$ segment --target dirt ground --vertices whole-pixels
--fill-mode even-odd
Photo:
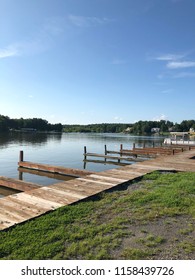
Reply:
[[[134,249],[139,251],[140,249],[144,254],[146,251],[145,259],[162,260],[195,260],[195,222],[193,219],[186,216],[180,216],[176,217],[161,218],[147,224],[139,225],[141,224],[134,224],[129,227],[129,231],[131,231],[132,235],[123,239],[122,245],[119,250],[113,252],[115,259],[121,259],[121,252],[128,248]],[[161,239],[157,240],[160,235]]]

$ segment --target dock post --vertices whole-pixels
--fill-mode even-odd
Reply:
[[[133,149],[135,149],[135,143],[133,143]]]
[[[23,162],[24,160],[24,152],[22,151],[20,151],[19,160],[19,162]]]
[[[84,147],[84,160],[88,159],[87,158],[87,150],[85,145]]]
[[[19,172],[19,180],[23,181],[23,172]]]
[[[106,145],[104,146],[105,150],[105,155],[107,155],[107,146]]]
[[[175,150],[173,148],[172,153],[173,156],[175,154]]]
[[[120,144],[120,156],[122,156],[123,148],[123,144]]]
[[[104,146],[105,152],[105,157],[107,154],[107,146],[106,145]],[[106,161],[106,156],[104,159],[105,163]]]
[[[153,149],[155,146],[155,144],[153,140]]]
[[[145,142],[143,142],[143,148],[145,148]]]

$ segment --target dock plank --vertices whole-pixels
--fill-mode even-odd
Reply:
[[[15,204],[16,202],[18,209],[27,213],[33,217],[34,216],[40,215],[40,214],[44,213],[46,208],[40,205],[41,204],[37,205],[36,204],[30,201],[27,202],[21,198],[20,200],[20,196],[15,197],[15,196],[12,195],[5,198],[3,198],[3,200],[6,199],[11,203]],[[0,210],[1,208],[1,203],[2,199],[0,199]]]
[[[21,193],[19,194],[14,195],[11,197],[15,197],[18,200],[25,202],[28,202],[36,206],[50,210],[55,209],[62,206],[63,204],[55,202],[52,202],[42,198],[38,197],[36,197],[32,195],[25,193]]]
[[[34,215],[35,214],[31,212],[33,211],[26,211],[29,210],[25,207],[24,206],[21,210],[21,206],[20,204],[13,201],[11,201],[7,198],[9,197],[6,197],[1,199],[1,210],[4,209],[8,210],[9,211],[17,214],[26,219],[32,218]]]
[[[43,171],[44,171],[61,174],[78,177],[89,175],[96,172],[93,172],[84,170],[69,168],[58,166],[54,166],[46,164],[35,163],[26,161],[21,161],[18,163],[19,167],[21,167],[38,170]]]
[[[122,179],[114,178],[109,176],[105,176],[93,174],[88,177],[93,178],[99,180],[104,180],[106,182],[113,182],[111,183],[116,184],[119,183],[117,184],[122,183],[125,181]]]
[[[80,178],[79,181],[81,181],[93,183],[97,183],[101,185],[113,186],[113,183],[108,182],[104,181],[101,181],[96,178],[90,177],[92,178],[86,177],[84,178]]]
[[[87,188],[84,186],[82,186],[78,184],[76,186],[72,184],[68,184],[59,183],[52,185],[48,186],[51,188],[52,188],[66,192],[68,192],[80,195],[81,196],[86,197],[91,194],[91,189]]]
[[[6,187],[14,189],[21,191],[27,191],[29,190],[39,188],[43,186],[41,185],[39,185],[34,183],[28,182],[24,182],[24,181],[11,178],[0,176],[0,185]]]
[[[80,199],[82,199],[88,196],[89,195],[85,194],[86,195],[78,193],[78,191],[74,190],[76,191],[71,190],[71,191],[66,189],[62,189],[61,187],[59,188],[58,186],[54,186],[54,185],[48,188],[48,189],[52,194],[54,189],[55,191],[55,192],[60,194],[66,197],[70,197],[77,198],[77,200]]]
[[[17,222],[15,219],[8,217],[7,216],[0,213],[0,227],[1,231],[3,229],[5,229],[16,224]]]
[[[57,190],[46,187],[43,187],[43,188],[36,190],[28,192],[28,194],[33,196],[34,197],[40,198],[48,201],[53,203],[58,203],[62,205],[69,204],[74,202],[79,198],[75,198],[75,196],[71,196],[71,194],[65,196],[65,195],[57,191]]]
[[[104,173],[101,175],[107,176],[111,176],[118,179],[123,180],[124,184],[127,180],[128,182],[131,178],[132,177],[128,174],[125,174],[125,172],[123,173],[119,171],[115,172],[114,170],[107,170],[101,173]]]
[[[92,192],[101,191],[105,189],[109,188],[113,186],[113,184],[100,182],[98,181],[96,182],[95,180],[91,180],[86,178],[87,179],[83,178],[78,178],[80,179],[76,179],[78,183],[81,183],[82,185],[83,186],[88,187]]]

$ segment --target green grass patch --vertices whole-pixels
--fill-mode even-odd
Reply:
[[[150,223],[164,219],[163,226],[171,226],[170,218],[177,222],[177,217],[188,217],[190,220],[187,227],[182,229],[182,226],[175,232],[183,238],[179,246],[187,253],[193,253],[193,248],[185,238],[189,238],[189,235],[193,233],[195,213],[195,173],[164,173],[154,172],[150,174],[145,175],[141,181],[135,183],[140,187],[131,192],[131,184],[127,190],[115,191],[101,194],[93,200],[84,201],[74,205],[66,206],[40,217],[9,229],[5,231],[0,232],[0,259],[113,259],[117,258],[122,259],[145,259],[158,256],[158,248],[165,245],[168,241],[164,235],[167,232],[161,234],[155,233],[149,228]],[[131,241],[132,238],[136,239],[136,243],[144,248],[135,248],[130,244],[124,248],[125,239]],[[135,237],[137,233],[143,235],[138,238]],[[177,236],[174,237],[176,241]]]
[[[148,247],[156,247],[160,244],[164,243],[165,242],[165,238],[164,238],[161,236],[155,236],[152,234],[150,234],[145,237],[146,238],[141,238],[136,241]]]

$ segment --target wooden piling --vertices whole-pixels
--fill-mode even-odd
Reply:
[[[86,153],[87,155],[87,149],[85,145],[84,147],[84,160],[88,159],[87,158]]]
[[[120,144],[120,156],[122,156],[123,148],[123,144]]]
[[[19,161],[22,162],[24,161],[24,152],[22,151],[20,151],[19,157]]]
[[[107,147],[108,146],[104,145],[105,155],[107,155]],[[106,163],[106,156],[104,160]]]

